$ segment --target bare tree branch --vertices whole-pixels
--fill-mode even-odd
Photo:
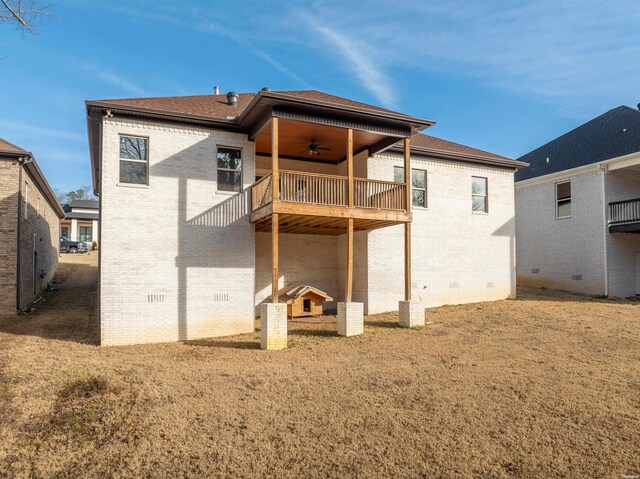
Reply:
[[[40,0],[0,0],[0,23],[4,23],[15,24],[19,27],[31,33],[35,33],[35,28],[41,18],[50,16],[51,5],[42,3]]]

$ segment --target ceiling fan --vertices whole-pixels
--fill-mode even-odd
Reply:
[[[331,148],[321,147],[316,143],[315,139],[311,139],[309,144],[306,148],[306,149],[301,151],[301,153],[307,151],[310,156],[319,156],[321,151],[331,151]]]

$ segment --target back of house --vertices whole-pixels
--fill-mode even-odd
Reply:
[[[40,295],[52,278],[58,262],[59,238],[59,223],[64,214],[57,201],[56,197],[31,153],[20,147],[0,138],[0,314],[15,314],[17,310],[25,308]]]
[[[515,296],[514,172],[524,163],[420,133],[434,122],[315,91],[274,92],[264,88],[259,93],[87,101],[88,127],[95,194],[100,195],[100,330],[101,345],[170,341],[253,332],[259,306],[288,284],[305,284],[327,293],[332,300],[325,303],[326,311],[335,310],[340,302],[360,302],[366,314],[397,310],[400,300],[418,301],[428,306],[502,299]]]
[[[640,294],[640,195],[640,110],[621,105],[519,158],[531,166],[516,173],[516,206],[517,274],[519,284],[563,290],[593,295],[628,297]]]

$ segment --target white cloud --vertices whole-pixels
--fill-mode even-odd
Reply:
[[[82,70],[101,81],[108,84],[115,86],[129,94],[140,96],[145,96],[149,94],[144,89],[132,81],[120,75],[108,70],[101,66],[85,63],[75,62],[80,68]]]
[[[322,34],[329,44],[360,68],[354,73],[369,91],[386,84],[383,70],[402,69],[425,75],[454,76],[545,100],[574,113],[591,109],[596,111],[625,102],[636,102],[640,97],[636,88],[640,80],[640,64],[634,60],[640,57],[640,3],[635,0],[620,0],[614,4],[597,0],[503,0],[472,2],[467,0],[394,2],[371,0],[360,2],[357,9],[340,0],[320,0],[305,11],[309,21],[304,25]],[[334,49],[327,49],[327,55],[334,55]]]
[[[327,23],[322,22],[317,18],[313,18],[308,15],[300,13],[300,18],[304,20],[307,26],[316,32],[332,47],[328,51],[339,53],[345,61],[345,65],[351,73],[367,91],[371,94],[384,106],[391,108],[395,107],[396,100],[390,80],[382,69],[378,67],[372,55],[365,46],[348,37],[336,29],[330,28]]]

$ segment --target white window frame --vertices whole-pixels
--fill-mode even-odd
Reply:
[[[244,185],[244,153],[243,148],[235,146],[221,145],[217,145],[216,150],[215,158],[216,164],[216,194],[229,195],[233,195],[242,193]],[[224,168],[220,168],[218,164],[218,154],[220,149],[235,150],[240,151],[240,161],[241,165],[240,170],[240,186],[239,191],[225,190],[221,190],[218,179],[219,178],[218,173],[220,171],[232,172],[236,172],[239,170]]]
[[[471,210],[473,214],[489,214],[489,190],[488,177],[472,176],[472,210]],[[485,195],[479,194],[473,194],[473,181],[476,179],[484,180],[485,184]],[[473,201],[474,197],[484,197],[485,201],[485,207],[484,211],[477,211],[473,209]]]
[[[555,213],[556,219],[567,219],[572,217],[573,210],[572,203],[572,197],[573,193],[572,188],[572,180],[565,180],[567,181],[562,181],[554,183],[555,207]],[[558,186],[569,183],[570,192],[570,196],[568,198],[560,199],[558,197]],[[564,216],[559,215],[560,201],[564,202],[568,201],[570,205],[571,209],[571,214]]]
[[[428,171],[425,169],[411,168],[411,181],[409,187],[411,188],[412,208],[424,209],[428,209]],[[425,188],[417,188],[413,186],[412,180],[414,171],[424,172],[425,178]],[[424,191],[424,205],[413,205],[413,190]],[[395,170],[397,169],[402,171],[403,175],[403,182],[406,182],[404,171],[404,166],[394,166],[394,182],[395,180]]]
[[[118,181],[117,184],[119,186],[139,188],[148,188],[150,181],[150,139],[148,136],[124,133],[118,133],[118,153],[117,174]],[[146,148],[147,160],[138,160],[123,158],[120,157],[120,146],[122,137],[137,138],[146,140]],[[122,161],[136,163],[145,163],[147,168],[146,183],[130,183],[121,181],[120,174],[120,167]]]

